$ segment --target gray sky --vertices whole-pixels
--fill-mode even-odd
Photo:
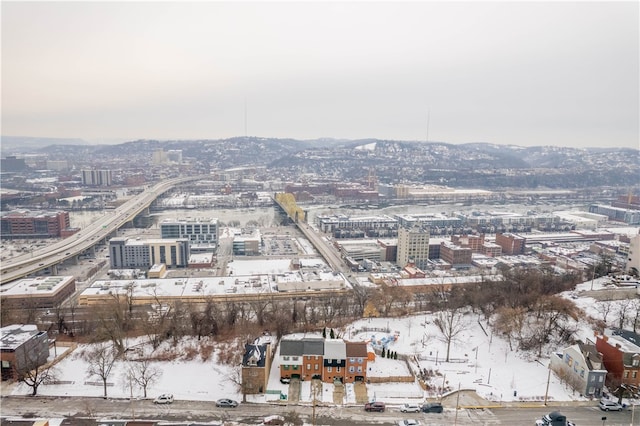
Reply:
[[[17,136],[142,139],[213,139],[245,135],[255,136],[309,139],[319,137],[427,140],[459,143],[480,141],[501,144],[579,146],[621,146],[639,148],[639,2],[326,2],[2,2],[2,134]]]

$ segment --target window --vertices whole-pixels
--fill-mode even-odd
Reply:
[[[599,382],[603,382],[603,380],[604,376],[599,376]]]
[[[329,366],[327,369],[327,372],[330,373],[332,372],[332,367]]]
[[[293,365],[293,370],[298,370],[298,367],[300,366],[296,365]]]
[[[640,365],[640,359],[636,358],[634,360],[633,358],[632,365],[637,367],[638,366]]]
[[[351,373],[355,372],[355,367],[351,366],[349,368],[349,373]]]
[[[288,356],[283,356],[283,360],[290,360],[290,357]]]
[[[358,366],[357,368],[357,372],[360,373],[362,373],[363,369],[361,366]]]
[[[337,368],[336,366],[336,372],[338,372],[339,373],[341,369],[342,368],[338,366]]]
[[[633,371],[632,374],[632,378],[634,378],[634,380],[637,376],[637,371]]]
[[[628,378],[629,377],[629,373],[628,371],[624,371],[624,378]]]
[[[309,370],[311,369],[311,364],[308,363],[306,368]]]
[[[285,370],[289,370],[289,365],[283,365],[283,369]]]
[[[295,361],[296,361],[300,358],[298,356],[294,356],[293,359]]]
[[[317,364],[315,364],[314,369],[315,370],[317,371],[319,369],[319,365]]]
[[[356,362],[355,358],[350,358],[349,361],[351,363],[355,363]]]

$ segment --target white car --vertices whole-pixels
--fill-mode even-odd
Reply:
[[[172,394],[162,394],[155,398],[153,402],[156,404],[171,404],[174,400],[174,398]]]
[[[398,422],[398,425],[401,426],[419,426],[420,424],[421,423],[417,420],[413,419],[406,419]]]
[[[400,409],[401,412],[406,413],[407,413],[411,412],[416,413],[420,412],[421,409],[419,405],[416,404],[404,403]]]

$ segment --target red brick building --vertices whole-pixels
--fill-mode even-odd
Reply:
[[[496,236],[496,242],[502,249],[502,253],[506,255],[517,255],[524,254],[526,239],[523,237],[510,233],[497,233]]]
[[[0,234],[2,238],[57,238],[62,236],[64,230],[70,228],[70,221],[68,212],[49,212],[22,210],[15,210],[10,212],[2,213],[0,220]]]
[[[606,334],[599,334],[595,336],[596,340],[595,345],[598,352],[602,354],[603,362],[608,372],[607,377],[607,384],[610,386],[616,386],[621,383],[638,386],[640,385],[640,335],[627,330],[617,330]]]

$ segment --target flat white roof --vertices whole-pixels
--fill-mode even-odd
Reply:
[[[26,278],[15,281],[4,286],[0,287],[0,296],[18,296],[22,295],[27,296],[35,296],[33,295],[43,296],[55,294],[60,288],[62,288],[74,280],[74,276],[40,276],[38,277]]]

